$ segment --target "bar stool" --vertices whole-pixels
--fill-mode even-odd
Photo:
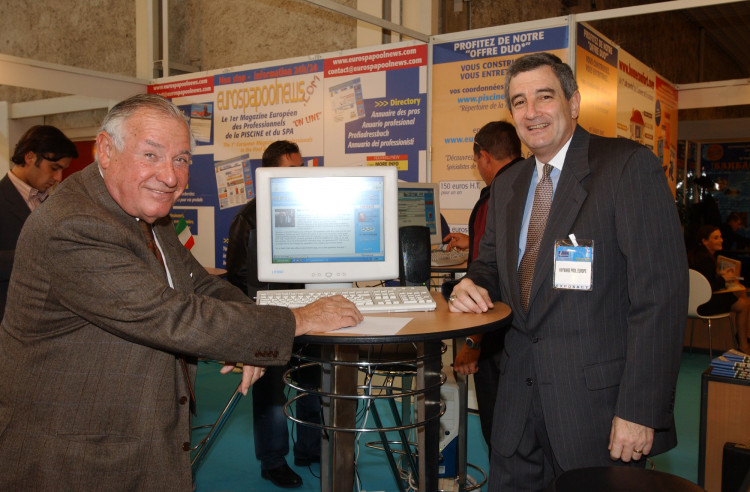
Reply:
[[[389,347],[389,350],[361,352],[358,360],[325,360],[310,356],[298,356],[307,362],[297,367],[290,368],[284,375],[284,381],[287,386],[298,391],[297,395],[286,402],[284,412],[289,419],[299,424],[315,427],[333,432],[378,433],[380,438],[379,446],[384,450],[394,477],[401,492],[405,492],[414,482],[418,482],[418,467],[415,459],[417,454],[412,448],[416,443],[410,443],[405,431],[423,426],[430,420],[441,417],[446,410],[442,404],[438,414],[425,420],[411,419],[411,410],[399,414],[396,401],[406,402],[440,386],[445,382],[445,374],[441,373],[438,384],[420,389],[412,389],[411,383],[417,372],[417,365],[427,359],[411,351],[404,353]],[[331,425],[326,421],[319,423],[305,421],[292,414],[290,407],[298,399],[309,394],[320,396],[325,406],[330,407],[334,401],[361,401],[372,416],[375,426],[356,425],[352,427],[343,427]],[[317,366],[323,370],[327,365],[331,371],[340,368],[356,369],[365,374],[363,384],[357,384],[354,393],[338,393],[334,391],[324,391],[319,388],[305,388],[296,382],[295,373],[300,369]],[[386,426],[375,403],[379,400],[386,402],[396,425]],[[402,455],[406,463],[405,468],[401,468],[396,462],[392,445],[400,445],[401,449],[398,453]],[[399,441],[390,441],[387,436],[387,432],[398,432]],[[377,384],[373,377],[384,376],[384,382]],[[442,352],[436,356],[441,356],[448,348],[443,344]],[[397,378],[401,379],[400,385],[393,384]]]

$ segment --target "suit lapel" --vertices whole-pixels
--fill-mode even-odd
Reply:
[[[588,157],[589,133],[581,128],[577,127],[567,152],[560,178],[558,182],[544,234],[540,246],[539,254],[536,261],[534,277],[530,292],[529,307],[533,304],[534,298],[541,286],[550,280],[553,273],[554,253],[554,244],[556,240],[567,238],[585,200],[588,193],[581,183],[590,172]],[[517,287],[514,292],[519,292]]]

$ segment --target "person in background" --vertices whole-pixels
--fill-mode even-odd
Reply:
[[[235,216],[230,225],[226,259],[227,279],[253,299],[258,290],[268,290],[271,284],[258,281],[257,276],[256,212],[256,200],[250,199]],[[298,144],[285,140],[272,142],[264,151],[261,160],[261,167],[298,167],[304,165]],[[298,288],[302,286],[296,285],[283,287],[277,284],[277,288]]]
[[[704,225],[714,225],[718,227],[722,226],[722,219],[718,204],[713,196],[713,192],[717,190],[717,184],[708,176],[702,175],[694,179],[693,183],[696,185],[698,194],[698,202],[691,204],[688,209],[688,219],[685,231],[685,244],[688,249],[698,241],[697,236],[697,232],[700,227]]]
[[[581,98],[572,69],[553,54],[537,53],[518,57],[506,72],[505,99],[520,139],[534,155],[508,169],[493,181],[484,235],[466,276],[455,286],[448,301],[451,312],[481,313],[491,309],[495,300],[502,299],[514,312],[498,362],[500,374],[493,425],[489,492],[542,490],[566,470],[596,466],[645,466],[644,456],[666,451],[676,445],[673,405],[687,316],[688,268],[683,249],[683,239],[675,203],[660,164],[651,150],[628,139],[605,138],[592,135],[577,124]],[[570,257],[581,259],[574,275],[565,265]]]
[[[8,293],[7,309],[0,328],[0,490],[6,490],[177,490],[192,490],[190,407],[194,406],[193,389],[197,358],[243,363],[240,389],[244,394],[269,365],[286,364],[291,354],[294,337],[311,331],[322,332],[357,324],[364,318],[354,305],[341,296],[328,297],[298,309],[255,305],[242,291],[208,272],[180,242],[168,213],[186,187],[194,142],[182,111],[167,99],[154,94],[139,94],[115,105],[106,116],[96,139],[97,155],[95,163],[69,177],[27,221],[20,236]],[[221,372],[230,372],[236,365],[228,363]]]
[[[691,268],[701,273],[709,282],[713,291],[725,289],[728,283],[736,280],[736,273],[731,269],[717,270],[717,263],[716,254],[723,249],[723,240],[721,232],[716,225],[704,225],[697,231],[698,243],[688,252],[688,261]],[[713,293],[709,301],[698,307],[698,314],[707,315],[730,312],[730,310],[736,314],[736,323],[738,327],[739,345],[742,352],[750,354],[750,305],[750,301],[744,289],[735,292]]]
[[[739,214],[733,212],[727,215],[725,222],[720,227],[722,237],[727,250],[738,250],[747,249],[750,244],[750,240],[737,232],[742,225],[742,220]]]
[[[265,377],[253,386],[253,432],[256,459],[260,460],[262,477],[283,488],[294,488],[302,485],[302,478],[288,466],[285,458],[289,451],[289,440],[287,420],[282,409],[287,400],[283,375],[289,366],[268,367]],[[253,199],[246,203],[233,219],[230,226],[226,260],[228,280],[254,298],[259,290],[304,288],[305,285],[262,282],[258,281],[257,264],[256,203]],[[320,461],[320,431],[316,428],[297,424],[297,438],[294,444],[295,466],[306,466]],[[271,143],[262,154],[262,167],[298,167],[304,165],[298,144],[284,140]],[[296,401],[297,417],[307,421],[320,422],[320,399],[316,396],[309,395]],[[314,368],[297,370],[296,375],[304,386],[319,387]],[[311,350],[309,348],[296,346],[294,352]]]
[[[16,244],[22,227],[31,212],[47,198],[51,188],[62,180],[62,173],[78,155],[75,145],[58,128],[47,125],[37,125],[28,129],[16,144],[11,160],[15,165],[0,182],[0,321],[4,313],[8,286],[14,260]]]
[[[475,135],[473,147],[474,160],[478,171],[487,186],[480,191],[480,196],[471,213],[469,221],[469,235],[458,233],[448,233],[444,239],[449,248],[469,249],[469,262],[478,255],[478,247],[484,232],[491,183],[502,173],[521,160],[521,144],[513,124],[503,121],[494,121],[486,124]],[[496,359],[502,349],[505,330],[498,330],[484,334],[475,334],[466,338],[466,342],[457,352],[454,362],[454,370],[460,374],[466,375],[473,374],[478,408],[483,436],[491,452],[492,422],[499,375]],[[449,293],[456,281],[450,281],[443,284],[442,291]]]

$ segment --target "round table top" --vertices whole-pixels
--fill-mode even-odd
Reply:
[[[511,309],[504,303],[495,303],[493,308],[486,313],[479,314],[467,313],[454,313],[449,311],[447,303],[439,292],[431,292],[437,306],[434,311],[424,311],[381,313],[366,313],[365,316],[412,318],[397,334],[358,334],[330,332],[326,333],[311,333],[297,337],[295,341],[303,343],[328,344],[372,344],[418,342],[463,337],[468,335],[493,331],[509,324],[512,319]]]
[[[596,467],[575,469],[564,472],[547,487],[546,492],[576,492],[586,490],[598,490],[610,492],[628,492],[636,490],[642,492],[696,492],[704,490],[693,483],[680,477],[655,470],[647,470],[642,468],[623,466],[612,466],[610,467]]]

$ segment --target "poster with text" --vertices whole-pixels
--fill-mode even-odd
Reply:
[[[197,144],[193,154],[188,187],[176,204],[175,212],[192,206],[201,213],[194,214],[192,225],[188,220],[195,242],[193,253],[205,267],[224,267],[229,226],[234,217],[244,204],[255,196],[253,171],[260,166],[262,153],[269,144],[277,140],[289,140],[299,144],[305,165],[322,165],[324,141],[323,104],[324,100],[323,61],[313,60],[266,66],[245,67],[192,79],[177,80],[151,86],[148,91],[170,97],[185,113]],[[204,233],[198,234],[192,231],[193,225]]]
[[[427,100],[427,45],[410,43],[399,48],[369,52],[358,52],[324,59],[324,92],[325,147],[326,165],[345,166],[396,166],[400,180],[418,181],[426,165]]]
[[[655,127],[655,152],[663,168],[673,195],[676,191],[677,170],[678,102],[678,90],[669,82],[656,74],[654,121]]]
[[[615,137],[617,124],[617,103],[618,73],[617,69],[618,49],[608,40],[583,24],[578,23],[577,30],[576,77],[581,97],[581,103],[578,123],[585,129],[593,134],[608,137]]]
[[[267,146],[277,140],[289,140],[299,144],[303,158],[323,158],[323,122],[321,117],[323,100],[322,61],[310,61],[264,68],[254,68],[215,76],[216,103],[215,107],[217,140],[221,144],[216,146],[214,154],[217,161],[245,154],[254,159],[259,159]]]
[[[630,139],[638,142],[655,151],[655,126],[654,119],[655,97],[655,79],[656,75],[654,71],[625,51],[620,49],[618,57],[617,123],[617,136]]]
[[[523,55],[535,52],[551,52],[567,61],[568,33],[567,25],[508,33],[501,33],[481,37],[440,42],[433,44],[432,95],[432,131],[431,180],[440,184],[440,203],[443,214],[454,232],[468,232],[467,224],[470,212],[485,185],[476,169],[473,160],[473,141],[475,133],[487,122],[500,120],[513,121],[505,105],[504,96],[505,72],[515,59]]]

